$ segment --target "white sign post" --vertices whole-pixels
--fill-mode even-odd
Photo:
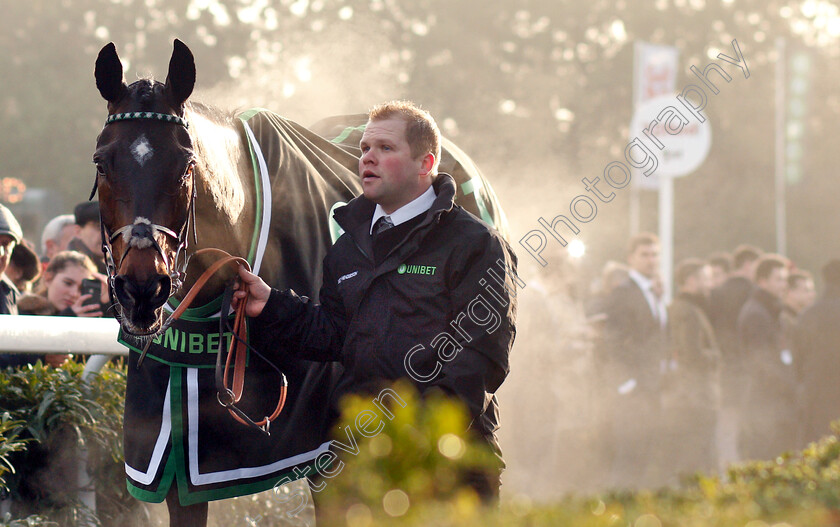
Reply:
[[[640,105],[635,114],[630,127],[630,136],[646,142],[657,157],[658,165],[654,173],[659,176],[659,233],[661,249],[660,261],[665,303],[672,299],[674,200],[673,179],[687,175],[700,166],[705,159],[711,146],[711,125],[708,119],[702,123],[692,120],[676,129],[666,129],[666,123],[671,122],[667,116],[680,111],[673,105],[677,102],[675,95],[663,95],[651,99]],[[638,177],[647,177],[637,170]],[[655,144],[651,136],[661,144]]]

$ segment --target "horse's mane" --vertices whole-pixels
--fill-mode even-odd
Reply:
[[[241,137],[234,114],[199,102],[192,101],[187,104],[186,117],[190,125],[190,130],[196,162],[197,174],[212,198],[217,209],[227,217],[231,224],[236,223],[245,205],[245,194],[239,175],[238,167],[243,161],[243,153]]]

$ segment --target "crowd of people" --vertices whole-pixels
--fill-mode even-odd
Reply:
[[[831,260],[821,269],[825,290],[817,300],[813,276],[785,257],[743,244],[730,254],[716,253],[705,259],[686,258],[675,267],[673,300],[666,304],[660,275],[659,242],[654,234],[642,233],[630,239],[626,264],[610,261],[603,270],[600,293],[589,302],[586,315],[597,327],[596,363],[601,364],[600,380],[608,398],[605,434],[609,437],[611,484],[634,488],[668,481],[668,475],[720,469],[732,461],[770,459],[827,435],[831,421],[840,417],[833,404],[840,392],[832,378],[840,371],[840,359],[834,351],[840,342],[840,326],[835,321],[840,309],[840,260]]]
[[[43,315],[89,317],[111,316],[106,280],[104,258],[101,252],[101,237],[99,225],[99,206],[97,202],[85,202],[75,206],[74,213],[57,216],[45,225],[41,238],[41,250],[39,255],[32,242],[24,238],[19,222],[8,208],[0,204],[0,314]],[[28,355],[0,353],[0,367],[26,365],[40,360],[53,366],[59,366],[71,356],[64,354]],[[82,292],[84,280],[98,281],[98,295]]]

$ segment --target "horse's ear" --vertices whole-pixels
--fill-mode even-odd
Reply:
[[[97,58],[95,66],[95,73],[96,85],[102,97],[111,103],[116,103],[124,94],[127,89],[127,87],[123,80],[123,72],[122,65],[117,54],[115,46],[112,42],[102,48]]]
[[[184,43],[175,38],[173,53],[170,62],[168,75],[166,81],[166,89],[170,94],[177,108],[183,105],[191,94],[195,85],[196,73],[194,58],[190,50]]]

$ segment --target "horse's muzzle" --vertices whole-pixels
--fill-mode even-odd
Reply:
[[[160,309],[170,296],[171,292],[171,280],[169,276],[156,274],[151,276],[141,283],[128,275],[117,275],[113,281],[114,292],[119,303],[122,307],[122,316],[128,330],[135,334],[149,334],[156,331],[160,323]]]

